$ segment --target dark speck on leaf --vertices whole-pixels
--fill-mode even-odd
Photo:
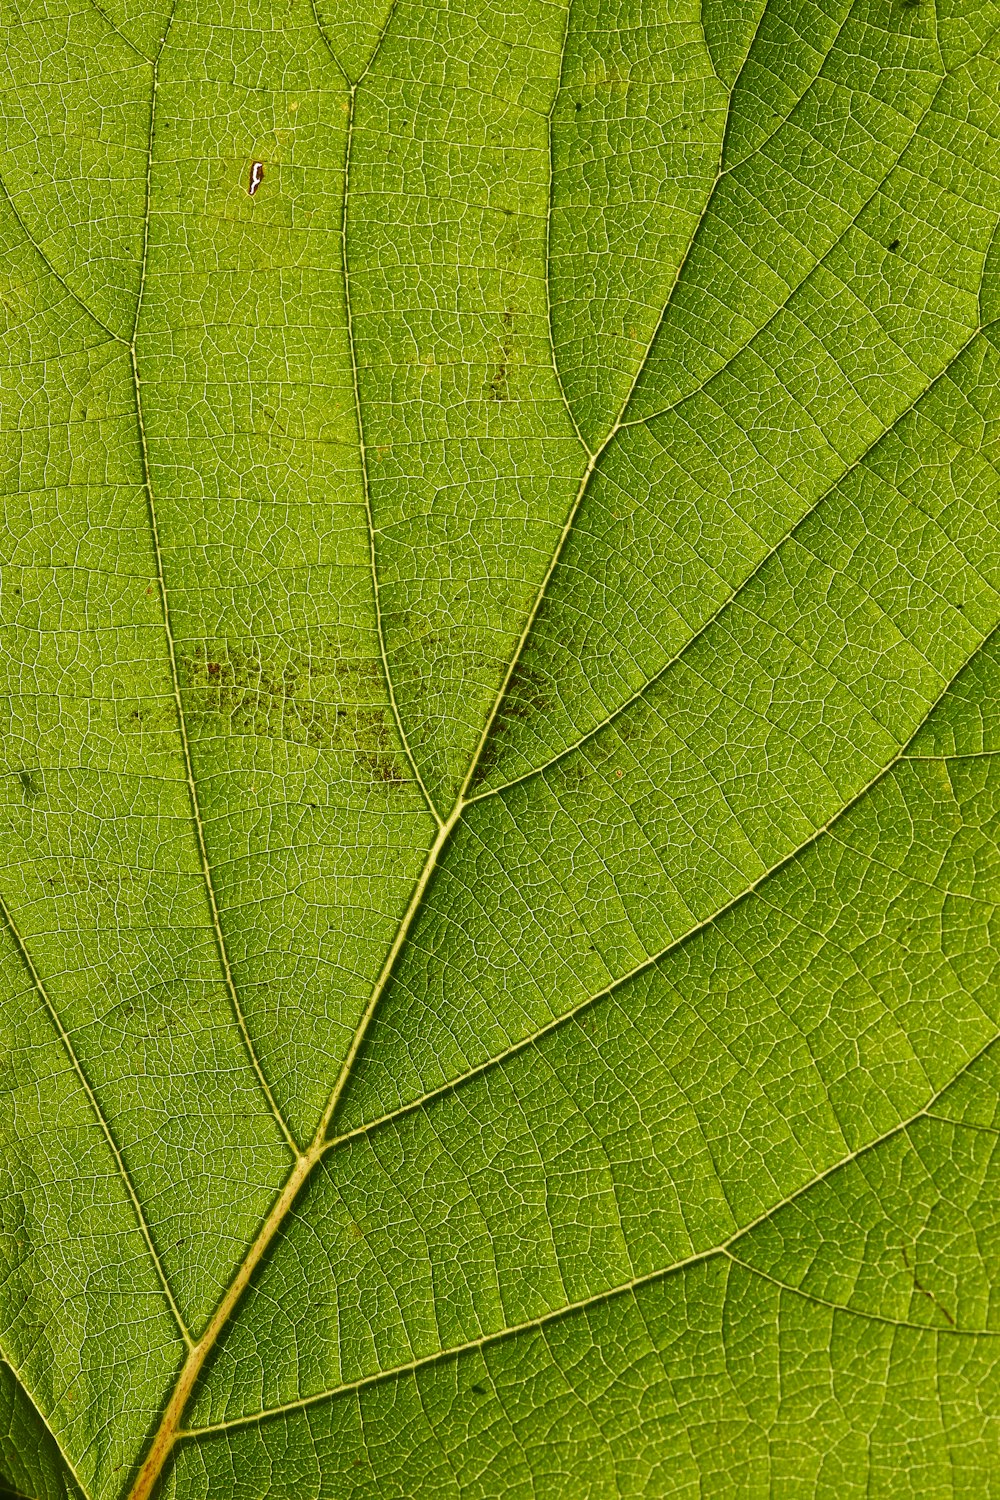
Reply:
[[[191,714],[213,724],[217,730],[221,720],[230,731],[352,755],[359,776],[387,787],[403,784],[406,776],[386,709],[366,701],[371,683],[372,664],[343,657],[334,644],[304,639],[273,653],[264,653],[252,645],[244,649],[222,642],[210,647],[203,643],[179,659],[183,689],[191,696]]]
[[[891,242],[888,247],[890,251],[894,252],[898,250],[901,242],[899,238],[894,238]]]
[[[485,1388],[480,1384],[473,1384],[471,1388],[473,1392],[478,1395],[483,1395],[486,1393]]]

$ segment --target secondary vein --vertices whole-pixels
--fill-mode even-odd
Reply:
[[[225,1324],[235,1309],[260,1261],[292,1210],[294,1202],[316,1165],[331,1147],[349,1136],[328,1140],[328,1133],[400,954],[423,903],[424,898],[452,832],[474,798],[468,795],[489,737],[508,690],[584,497],[601,456],[625,424],[625,416],[675,290],[687,257],[682,261],[653,336],[644,354],[616,419],[602,443],[589,457],[549,564],[541,581],[510,662],[499,688],[451,811],[444,817],[437,811],[426,790],[403,730],[389,670],[378,598],[378,577],[374,528],[364,444],[364,437],[357,364],[350,304],[350,285],[347,246],[347,211],[357,90],[361,81],[370,69],[384,41],[393,12],[391,9],[372,55],[359,79],[351,81],[331,46],[329,51],[348,87],[350,99],[348,124],[344,160],[344,202],[341,227],[342,271],[344,277],[348,332],[353,374],[354,398],[370,543],[371,569],[380,644],[387,688],[400,737],[418,783],[438,823],[438,832],[415,884],[395,936],[356,1028],[336,1082],[331,1091],[312,1142],[305,1151],[299,1151],[289,1135],[289,1141],[296,1153],[295,1165],[241,1266],[200,1340],[193,1346],[166,1408],[158,1431],[130,1494],[130,1500],[146,1500],[175,1444],[180,1437],[219,1429],[209,1428],[185,1430],[180,1427],[181,1418],[204,1362]],[[488,1335],[462,1348],[475,1348],[523,1328],[532,1327],[618,1293],[624,1289],[617,1287],[583,1302],[559,1309],[517,1329]],[[197,794],[182,726],[189,783],[208,889],[212,893],[211,878],[200,819],[197,815]],[[135,358],[133,337],[133,364],[135,369],[137,408],[145,460],[145,435],[142,429],[140,390]],[[267,1414],[296,1409],[325,1399],[332,1393],[326,1392]],[[846,805],[851,806],[895,765],[895,759]],[[673,1270],[724,1250],[727,1246],[718,1246],[671,1268]],[[171,638],[171,658],[177,702],[182,725],[181,701]],[[628,1284],[632,1289],[669,1273],[658,1271]],[[379,1373],[342,1389],[353,1389],[399,1371]],[[214,900],[214,894],[210,894],[221,953],[225,953]],[[443,1351],[404,1368],[410,1369],[443,1357]],[[264,1414],[259,1413],[251,1417],[221,1426],[226,1427],[257,1420]],[[155,536],[155,518],[151,485],[147,485]],[[419,1106],[433,1095],[429,1095],[396,1113],[402,1113]],[[148,187],[147,183],[146,243],[148,241],[149,219]],[[164,617],[168,619],[166,592],[162,588]],[[237,1004],[237,1013],[248,1048],[249,1042]],[[845,1163],[838,1161],[820,1176],[825,1176]],[[329,42],[317,15],[317,25],[329,48]],[[530,1044],[536,1037],[518,1044],[510,1053]],[[751,890],[774,871],[770,870],[762,874]],[[641,969],[657,961],[658,955],[642,963]],[[490,1058],[477,1072],[499,1060]],[[561,1016],[551,1024],[558,1025],[569,1017]],[[590,1005],[601,996],[588,998],[584,1004]],[[808,842],[824,833],[825,828],[817,831]],[[622,981],[615,982],[604,994],[617,987]],[[715,913],[702,926],[716,919],[719,914]],[[447,1084],[439,1092],[444,1092],[455,1085]],[[736,899],[741,901],[748,892],[743,891]],[[709,206],[707,200],[699,225]],[[145,274],[145,246],[144,242],[143,278]],[[230,986],[228,961],[224,958]],[[748,1228],[742,1228],[737,1235],[745,1234]],[[152,157],[152,134],[150,152],[150,168]],[[895,1134],[901,1126],[886,1134]],[[797,849],[787,859],[796,857]],[[773,1213],[777,1206],[773,1206],[767,1214]],[[258,1065],[258,1076],[264,1081]],[[813,1186],[817,1178],[805,1186]],[[836,816],[847,810],[842,807]],[[782,860],[776,869],[788,861]],[[462,1351],[447,1351],[448,1355]]]
[[[850,1150],[720,1242],[647,1273],[546,1312],[532,1319],[498,1329],[448,1349],[441,1349],[408,1362],[296,1400],[222,1422],[179,1431],[178,1438],[193,1438],[243,1427],[275,1417],[301,1411],[339,1396],[449,1360],[544,1326],[658,1282],[681,1271],[720,1256],[751,1271],[757,1270],[732,1254],[732,1248],[774,1217],[781,1210],[802,1198],[840,1170],[876,1150],[927,1117],[939,1099],[995,1045],[1000,1036],[996,1032],[917,1112],[857,1149]],[[951,1337],[999,1336],[983,1330],[964,1330],[918,1325],[932,1335]],[[857,1310],[845,1307],[838,1310],[853,1316]]]
[[[143,409],[141,383],[136,346],[148,265],[153,152],[159,63],[173,22],[172,9],[153,67],[146,177],[143,243],[135,318],[129,348],[143,480],[167,649],[169,670],[198,856],[225,987],[245,1050],[270,1110],[289,1148],[298,1158],[300,1149],[275,1099],[251,1039],[234,980],[220,915],[208,853],[183,702],[164,566]]]
[[[397,731],[413,775],[426,803],[440,830],[443,825],[443,819],[426,786],[408,740],[399,711],[387,652],[381,605],[374,522],[371,501],[369,470],[360,393],[357,356],[352,312],[351,285],[347,236],[351,165],[358,83],[350,83],[343,175],[344,182],[341,229],[341,254],[348,344],[350,355],[355,416],[369,544],[374,609],[380,653],[386,689]]]
[[[112,1154],[129,1199],[166,1300],[182,1338],[190,1349],[193,1344],[192,1336],[176,1302],[146,1219],[120,1149],[112,1133],[93,1088],[68,1033],[33,960],[29,949],[4,898],[0,894],[0,914],[9,931],[24,966],[58,1035]]]
[[[801,856],[803,852],[832,831],[835,826],[885,778],[910,759],[906,751],[951,686],[953,679],[945,684],[905,743],[890,760],[823,825],[761,874],[750,884],[657,952],[648,956],[601,990],[588,996],[529,1035],[520,1039],[502,1052],[489,1057],[470,1069],[396,1109],[330,1139],[326,1144],[327,1150],[361,1137],[419,1109],[536,1045],[546,1036],[565,1025],[599,1002],[610,997],[629,982],[654,967],[756,893],[775,875]],[[976,646],[959,671],[963,672],[1000,630],[999,625]]]

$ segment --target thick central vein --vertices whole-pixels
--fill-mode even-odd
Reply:
[[[357,98],[360,82],[372,68],[388,30],[395,7],[393,6],[363,74],[352,81],[326,35],[316,14],[317,27],[348,90],[348,122],[343,160],[343,205],[341,218],[341,269],[342,269],[355,416],[369,538],[373,598],[386,691],[404,751],[414,777],[437,823],[437,833],[417,878],[393,940],[359,1019],[339,1073],[328,1098],[314,1136],[306,1150],[297,1148],[272,1099],[254,1053],[239,1006],[222,937],[197,799],[197,793],[183,720],[180,691],[161,569],[163,604],[187,774],[208,894],[226,978],[243,1038],[258,1075],[287,1139],[296,1153],[295,1165],[202,1337],[190,1350],[128,1500],[147,1500],[182,1431],[181,1419],[206,1359],[317,1164],[336,1141],[330,1139],[330,1129],[394,970],[418,915],[452,833],[476,797],[469,794],[488,741],[599,462],[622,429],[648,359],[679,285],[687,255],[680,262],[664,306],[612,425],[593,452],[579,439],[588,457],[556,543],[450,812],[441,815],[428,792],[405,733],[390,672],[379,596],[375,537],[352,311],[347,229]],[[159,546],[151,484],[149,484],[138,374],[133,349],[137,404],[153,534],[159,564]],[[551,138],[555,101],[549,115],[549,174],[552,170]],[[394,1114],[408,1112],[426,1100],[422,1099]],[[561,388],[554,350],[552,346],[553,369]],[[546,240],[546,287],[548,288],[548,235]],[[711,192],[699,220],[699,226],[708,210]],[[148,241],[149,214],[147,197],[146,237]],[[646,967],[663,955],[656,955],[641,966]],[[569,5],[563,52],[569,27]],[[721,165],[712,192],[722,176]],[[567,1306],[550,1317],[572,1310]],[[150,169],[152,160],[152,131],[150,137]],[[143,278],[145,274],[145,245],[143,254]],[[704,1253],[717,1253],[725,1246]]]
[[[952,679],[944,683],[907,740],[890,760],[822,825],[773,864],[764,870],[744,889],[713,910],[661,949],[649,955],[599,991],[589,995],[542,1026],[474,1066],[414,1099],[326,1141],[324,1149],[329,1150],[367,1135],[454,1091],[535,1045],[552,1032],[564,1026],[601,1001],[609,998],[633,979],[659,964],[668,956],[714,925],[721,918],[755,894],[779,872],[801,857],[805,851],[826,836],[832,836],[835,826],[906,760],[931,758],[910,755],[909,750],[931,715],[951,687]],[[998,626],[976,646],[959,670],[964,672],[1000,630]],[[466,805],[482,798],[471,798]]]
[[[327,1138],[329,1128],[381,999],[390,980],[397,959],[423,903],[423,899],[451,834],[469,803],[465,796],[517,659],[517,653],[501,688],[458,797],[448,818],[442,823],[416,884],[394,940],[355,1032],[353,1040],[314,1137],[307,1151],[299,1155],[292,1173],[201,1339],[190,1351],[145,1462],[130,1493],[129,1500],[147,1500],[158,1477],[181,1432],[180,1421],[198,1376],[222,1329],[236,1307],[256,1268],[285,1221],[300,1191],[328,1149],[339,1142]],[[914,1116],[860,1149],[867,1151],[906,1128],[924,1115],[956,1079],[952,1078],[932,1095]],[[883,768],[836,816],[840,817],[870,791],[904,756],[911,737],[899,750],[889,766]],[[624,1287],[612,1288],[578,1304],[582,1308],[616,1293],[659,1279],[677,1266],[660,1269]],[[531,1324],[519,1325],[516,1330],[506,1329],[478,1340],[471,1348],[572,1311],[577,1303],[557,1309]],[[831,1165],[791,1196],[797,1197],[862,1152],[855,1150]],[[729,1245],[756,1225],[756,1220],[752,1224],[740,1227],[729,1241],[692,1257],[697,1261],[727,1249]],[[960,1070],[959,1076],[997,1040],[992,1038]],[[595,454],[581,482],[576,505],[593,469]],[[293,1404],[298,1407],[311,1404],[333,1393],[327,1392]],[[784,1199],[781,1204],[771,1205],[761,1217],[760,1223],[768,1218],[789,1199]],[[533,615],[537,611],[552,567],[541,584]],[[386,1118],[392,1118],[428,1101],[430,1095]],[[362,1134],[387,1120],[379,1120],[350,1135]],[[951,684],[945,681],[935,702],[939,702]],[[521,637],[518,655],[530,628],[530,618]],[[393,1372],[381,1372],[360,1383],[365,1384]],[[815,831],[811,843],[829,828],[829,824]],[[754,889],[775,872],[768,870],[755,884]],[[530,1038],[509,1052],[518,1051],[538,1038]],[[655,955],[640,967],[647,967],[663,955]],[[441,1357],[440,1353],[416,1363],[422,1364]],[[569,1017],[562,1016],[551,1024],[558,1025]],[[444,1093],[455,1084],[451,1084],[435,1092]],[[980,643],[970,658],[975,656],[984,643]],[[484,1070],[480,1068],[471,1071],[470,1077]],[[718,917],[716,912],[702,927]]]
[[[374,602],[386,686],[400,739],[422,793],[437,822],[438,830],[361,1017],[311,1143],[304,1152],[296,1147],[282,1121],[287,1139],[297,1152],[293,1170],[202,1337],[189,1352],[149,1450],[130,1493],[129,1500],[147,1500],[179,1436],[181,1419],[203,1365],[266,1251],[281,1228],[297,1196],[330,1145],[329,1130],[398,959],[416,919],[449,838],[472,800],[469,793],[485,748],[600,459],[620,430],[656,335],[649,341],[611,429],[593,452],[585,449],[588,458],[560,533],[450,812],[443,818],[429,796],[405,735],[394,693],[386,649],[380,608],[374,525],[366,459],[354,329],[351,308],[347,227],[357,92],[362,79],[372,67],[385,39],[395,6],[391,10],[363,74],[352,81],[331,44],[313,4],[318,29],[349,92],[349,109],[343,168],[342,269],[355,410],[370,547]],[[272,1097],[258,1065],[235,995],[218,918],[186,735],[165,590],[161,586],[178,713],[184,744],[188,781],[204,870],[226,975],[244,1040],[268,1098]],[[155,513],[142,428],[139,379],[136,369],[136,397],[154,542],[159,560]],[[548,121],[550,174],[553,166],[551,137],[555,100]],[[569,35],[569,4],[562,51]],[[557,381],[559,376],[553,345],[552,356]],[[147,182],[146,240],[149,225]],[[153,158],[150,129],[150,172]],[[550,270],[546,262],[546,288]]]

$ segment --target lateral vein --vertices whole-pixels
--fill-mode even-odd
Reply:
[[[0,189],[15,219],[25,238],[37,255],[45,268],[92,322],[110,337],[115,342],[128,347],[128,342],[93,312],[51,261],[31,234],[22,216],[4,179],[0,176]]]
[[[682,646],[638,689],[574,741],[538,765],[507,781],[489,787],[467,798],[466,805],[485,800],[540,775],[588,743],[597,735],[614,724],[632,707],[643,700],[645,696],[690,650],[740,597],[744,591],[807,523],[811,516],[861,468],[878,446],[907,416],[914,412],[939,383],[947,378],[956,364],[982,334],[983,328],[977,328],[951,357],[934,378],[893,420],[831,483],[809,506],[785,534],[766,551],[748,574],[722,601]]]
[[[372,509],[368,460],[361,403],[357,358],[352,310],[351,285],[347,238],[351,162],[358,83],[351,83],[349,89],[349,108],[347,124],[343,173],[344,184],[341,229],[341,252],[348,344],[350,353],[354,407],[368,535],[374,608],[380,653],[386,689],[397,731],[412,772],[428,807],[440,830],[444,822],[426,786],[408,740],[399,710],[387,652],[381,604],[374,521]]]
[[[144,228],[139,287],[132,337],[129,346],[143,478],[167,650],[171,683],[188,793],[200,865],[225,987],[247,1055],[270,1110],[290,1150],[298,1158],[300,1149],[276,1101],[253,1044],[236,988],[222,926],[207,847],[184,709],[163,559],[143,409],[140,377],[136,346],[147,273],[151,206],[151,187],[159,61],[173,22],[172,10],[153,67],[146,177]]]
[[[911,1128],[931,1111],[934,1105],[1000,1038],[1000,1031],[987,1041],[923,1106],[906,1119],[855,1150],[849,1151],[733,1233],[727,1239],[648,1273],[604,1289],[520,1323],[510,1325],[448,1349],[442,1349],[400,1365],[273,1407],[218,1423],[178,1431],[178,1439],[194,1438],[245,1427],[272,1418],[303,1410],[345,1394],[446,1361],[533,1330],[656,1283],[690,1267],[723,1255],[735,1264],[746,1265],[731,1253],[732,1248],[768,1221],[781,1210],[803,1197],[844,1167],[864,1157]],[[982,1330],[964,1330],[918,1325],[934,1336],[984,1337]],[[856,1310],[842,1307],[844,1314],[853,1315]]]
[[[644,959],[598,992],[588,996],[529,1035],[520,1039],[502,1052],[490,1056],[474,1067],[396,1109],[330,1139],[326,1144],[327,1150],[363,1136],[412,1112],[451,1092],[524,1051],[601,1001],[610,997],[629,982],[659,964],[670,954],[688,943],[758,891],[778,873],[799,858],[803,852],[825,836],[884,779],[908,759],[907,746],[911,744],[960,673],[964,671],[1000,630],[998,625],[977,645],[952,679],[946,682],[904,744],[891,759],[826,822],[743,889],[660,950]]]
[[[141,408],[139,371],[135,355],[135,332],[131,344],[136,403],[161,595],[189,789],[213,921],[236,1017],[260,1081],[295,1155],[295,1166],[198,1343],[193,1344],[131,1492],[130,1500],[147,1500],[177,1440],[260,1421],[262,1418],[311,1406],[342,1391],[352,1390],[488,1344],[632,1290],[727,1250],[735,1241],[784,1205],[774,1205],[750,1225],[740,1229],[729,1240],[670,1266],[542,1315],[537,1319],[483,1336],[453,1350],[439,1351],[391,1371],[382,1371],[349,1384],[280,1407],[204,1428],[185,1429],[179,1424],[204,1363],[238,1304],[261,1260],[290,1214],[300,1192],[315,1166],[332,1147],[415,1108],[531,1044],[547,1031],[609,993],[633,975],[624,977],[497,1058],[373,1124],[331,1140],[326,1139],[373,1020],[450,837],[468,807],[475,799],[467,794],[599,459],[624,425],[629,406],[716,187],[709,194],[652,336],[614,424],[597,450],[590,455],[547,568],[451,809],[445,818],[429,797],[403,728],[389,668],[379,596],[379,580],[352,313],[347,231],[357,87],[375,62],[393,16],[393,6],[370,58],[359,78],[352,81],[331,46],[312,2],[318,27],[349,90],[349,113],[343,166],[343,206],[340,220],[346,320],[353,375],[353,395],[370,545],[374,602],[386,687],[400,739],[419,786],[439,826],[357,1027],[308,1149],[299,1151],[277,1110],[250,1042],[233,984],[211,881],[210,871],[185,725],[155,517],[155,509]],[[903,750],[801,847],[805,848],[890,772]],[[152,129],[148,167],[141,292],[144,284],[149,236]],[[732,900],[740,901],[801,851],[796,849]],[[861,1152],[840,1159],[784,1201],[791,1201]],[[722,914],[716,912],[676,942],[682,943]],[[913,1121],[895,1127],[863,1149],[868,1151]],[[664,955],[647,958],[633,973],[642,972]],[[546,249],[546,285],[548,285],[548,250]],[[156,78],[154,72],[153,108],[155,109]],[[551,174],[551,112],[550,112],[550,174]]]
[[[22,1375],[7,1356],[0,1352],[0,1361],[11,1373],[12,1377],[49,1435],[69,1473],[79,1489],[81,1496],[88,1497],[88,1492],[79,1475],[58,1437],[52,1429]],[[30,1500],[12,1489],[11,1494],[12,1500]]]
[[[721,1251],[736,1265],[745,1271],[767,1282],[782,1291],[826,1309],[891,1327],[912,1329],[920,1332],[972,1338],[1000,1338],[1000,1331],[987,1329],[975,1329],[951,1327],[921,1323],[915,1320],[891,1317],[864,1309],[839,1304],[786,1282],[741,1259],[730,1250]]]
[[[554,196],[554,123],[556,107],[562,88],[572,15],[573,0],[567,0],[566,17],[561,46],[556,86],[547,116],[548,184],[545,231],[544,274],[544,287],[546,303],[546,320],[553,371],[563,405],[576,436],[583,450],[589,457],[591,450],[583,436],[566,393],[556,352],[553,321],[551,274],[551,242]]]
[[[763,334],[768,331],[788,308],[794,294],[807,284],[820,268],[824,267],[852,229],[856,228],[861,215],[874,201],[894,172],[898,170],[903,157],[935,103],[947,80],[947,74],[939,79],[938,86],[920,114],[912,123],[908,139],[851,219],[799,283],[788,287],[787,294],[745,344],[739,346],[713,371],[682,396],[665,406],[640,417],[627,418],[627,410],[638,382],[637,376],[620,416],[618,425],[623,428],[645,425],[664,417],[679,409],[685,402],[700,394]],[[721,169],[693,235],[697,235],[719,182],[736,167]],[[661,317],[657,332],[662,324],[677,286],[676,282]],[[655,334],[644,356],[644,366],[655,342]],[[685,259],[689,258],[694,241],[693,237]],[[683,266],[683,262],[678,272],[678,282]]]
[[[112,1154],[129,1199],[166,1300],[185,1344],[191,1349],[193,1340],[174,1297],[137,1194],[121,1152],[68,1032],[34,962],[27,944],[4,897],[0,894],[0,914],[10,933],[26,970],[57,1033]]]
[[[180,1421],[205,1362],[246,1289],[259,1262],[286,1219],[299,1192],[324,1153],[326,1131],[400,947],[402,946],[451,825],[443,822],[427,798],[439,825],[437,837],[429,852],[394,941],[353,1038],[352,1044],[309,1148],[303,1152],[298,1147],[275,1104],[249,1038],[232,978],[218,917],[186,733],[157,532],[155,510],[141,410],[140,384],[134,346],[138,322],[138,308],[132,353],[138,419],[151,520],[177,711],[184,751],[190,797],[219,949],[241,1034],[271,1107],[295,1156],[295,1163],[273,1206],[199,1340],[193,1344],[173,1388],[154,1437],[134,1481],[127,1500],[148,1500],[178,1439]],[[344,210],[342,220],[342,245],[345,294],[349,298],[346,249],[346,204],[352,131],[349,127],[344,162]],[[149,227],[149,199],[153,144],[152,117],[155,107],[155,70],[147,181],[146,220],[139,305],[144,284]],[[313,1],[314,17],[320,34],[350,90],[351,125],[358,81],[351,83],[326,35]],[[393,5],[365,72],[369,69],[384,39],[394,9]],[[356,405],[359,444],[363,444],[360,405]],[[355,397],[358,402],[353,340],[350,353],[355,371]],[[378,585],[372,550],[372,577]],[[364,469],[367,505],[367,473]]]

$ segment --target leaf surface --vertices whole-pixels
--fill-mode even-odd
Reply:
[[[1000,340],[1000,12],[960,0],[409,3],[18,0],[5,14],[0,63],[0,409],[7,533],[0,597],[5,635],[2,918],[5,1173],[0,1201],[0,1480],[33,1500],[632,1496],[988,1497],[998,1488],[997,904],[1000,899]]]

